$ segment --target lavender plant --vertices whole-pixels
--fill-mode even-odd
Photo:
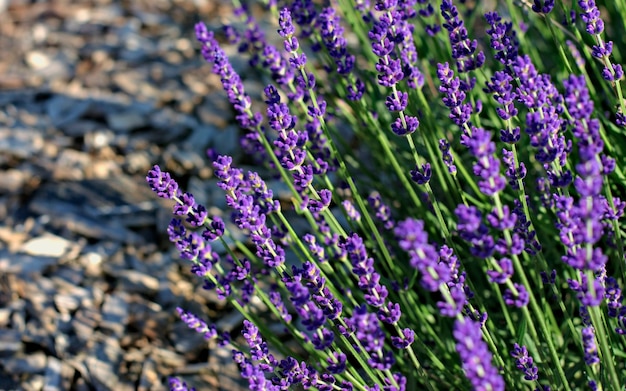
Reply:
[[[548,0],[488,2],[397,0],[316,2],[296,0],[286,2],[268,1],[264,9],[274,21],[275,31],[263,31],[248,6],[235,1],[232,23],[224,27],[225,44],[201,22],[195,28],[202,55],[219,77],[242,131],[241,145],[247,159],[238,161],[215,150],[208,154],[229,211],[215,214],[156,165],[146,179],[158,196],[176,201],[167,235],[207,290],[213,290],[246,317],[239,335],[221,332],[211,321],[179,308],[180,318],[191,328],[229,350],[251,390],[313,389],[318,390],[622,390],[626,385],[626,309],[621,292],[626,279],[623,231],[626,146],[626,104],[623,97],[622,43],[606,40],[626,33],[626,0],[557,2]],[[265,83],[264,100],[255,102],[246,92],[244,78],[234,70],[222,45],[235,45]],[[277,179],[289,188],[290,197],[277,198],[272,185]],[[172,391],[192,388],[175,376],[170,382]]]

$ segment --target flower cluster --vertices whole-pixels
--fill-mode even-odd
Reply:
[[[241,333],[225,333],[197,314],[178,308],[179,317],[191,328],[230,352],[250,390],[282,390],[295,389],[359,391],[553,389],[623,389],[626,372],[619,360],[626,348],[626,305],[622,302],[626,274],[623,218],[624,210],[626,138],[611,122],[612,111],[618,124],[626,124],[621,87],[620,41],[604,41],[603,35],[620,29],[606,29],[600,16],[624,13],[623,0],[596,5],[593,0],[579,0],[572,10],[548,0],[523,1],[520,6],[534,12],[500,9],[480,15],[477,2],[410,0],[361,0],[350,3],[297,0],[267,3],[268,13],[277,19],[275,32],[244,6],[235,7],[235,20],[223,29],[226,39],[258,74],[245,75],[266,80],[262,98],[255,104],[213,32],[200,22],[195,28],[202,54],[218,76],[243,130],[242,146],[248,153],[236,158],[218,153],[211,154],[215,181],[225,198],[226,214],[203,203],[157,165],[145,177],[155,194],[174,203],[167,236],[205,288],[243,313]],[[584,38],[575,28],[582,22],[594,41],[588,54]],[[176,377],[169,380],[172,391],[190,388]],[[283,46],[272,46],[271,33]],[[564,29],[569,42],[559,42]]]
[[[406,77],[409,81],[409,85],[416,89],[423,83],[422,76],[414,63],[418,58],[412,40],[411,29],[406,21],[407,9],[402,9],[393,2],[378,0],[374,9],[383,14],[374,23],[369,33],[369,37],[372,43],[372,51],[378,58],[376,69],[378,73],[378,82],[381,86],[391,88],[391,94],[385,99],[385,105],[390,112],[398,112],[399,116],[391,125],[392,132],[400,136],[409,135],[417,130],[419,126],[419,121],[417,117],[404,114],[408,103],[408,93],[398,90],[398,84]],[[400,57],[395,53],[396,47],[396,42],[402,45]]]

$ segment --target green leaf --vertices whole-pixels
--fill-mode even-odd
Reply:
[[[516,332],[516,340],[519,345],[524,345],[523,341],[526,334],[527,324],[526,318],[522,317],[520,320],[520,322]]]

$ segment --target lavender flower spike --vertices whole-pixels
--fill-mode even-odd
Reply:
[[[600,12],[594,0],[579,0],[578,3],[581,9],[581,18],[586,24],[586,32],[595,36],[597,44],[592,47],[592,55],[597,58],[603,61],[605,66],[602,72],[603,79],[612,82],[622,79],[624,75],[623,69],[620,64],[612,64],[609,57],[612,53],[613,45],[613,41],[604,42],[601,35],[604,30],[604,23],[600,16]]]
[[[179,380],[181,379],[175,378],[169,378],[169,383],[170,391],[195,391],[197,390],[193,387],[188,387],[186,382]]]
[[[533,381],[538,379],[538,369],[532,357],[529,356],[526,346],[520,346],[519,344],[515,343],[513,350],[511,352],[511,356],[515,358],[516,366],[520,370],[524,373],[524,379],[529,381]]]
[[[233,68],[224,52],[215,38],[213,33],[208,31],[206,27],[203,23],[198,23],[195,27],[197,40],[202,44],[202,54],[206,61],[213,64],[213,72],[220,77],[224,89],[228,96],[229,101],[233,106],[237,113],[236,118],[241,126],[249,131],[245,139],[244,146],[252,152],[257,152],[262,150],[256,128],[261,125],[262,116],[259,112],[254,113],[251,109],[251,100],[250,96],[246,94],[241,78]]]
[[[497,368],[492,365],[492,355],[489,351],[485,342],[482,340],[480,323],[464,318],[455,320],[453,335],[457,342],[456,349],[460,356],[463,369],[466,376],[476,391],[477,390],[503,391],[505,386],[504,381],[498,372]]]
[[[428,290],[434,292],[439,290],[441,284],[447,283],[450,279],[450,269],[444,262],[438,262],[439,257],[437,251],[434,246],[428,243],[428,238],[424,228],[424,222],[410,218],[399,223],[394,231],[399,240],[400,247],[409,254],[409,261],[411,266],[419,270],[422,274],[422,285]]]

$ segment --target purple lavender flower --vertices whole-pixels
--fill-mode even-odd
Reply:
[[[343,202],[342,200],[342,205],[345,211],[348,218],[353,221],[358,222],[361,220],[361,215],[354,205],[350,200],[344,200]]]
[[[381,327],[380,323],[375,314],[368,312],[366,306],[362,305],[354,308],[352,317],[345,319],[346,324],[354,331],[356,339],[359,340],[363,347],[370,355],[368,363],[372,368],[383,371],[389,370],[396,361],[392,352],[384,349],[385,341],[385,333]]]
[[[517,38],[516,32],[513,28],[512,22],[502,22],[502,19],[497,12],[490,12],[485,14],[486,21],[491,26],[486,32],[491,36],[491,46],[496,52],[494,57],[506,67],[507,73],[510,73],[510,67],[515,59],[518,57],[519,47],[519,42]]]
[[[450,41],[452,52],[452,57],[456,62],[456,66],[459,73],[466,73],[479,68],[484,64],[485,57],[482,51],[475,52],[478,46],[477,40],[470,40],[463,22],[459,17],[458,9],[454,5],[451,0],[443,0],[440,9],[445,22],[443,26],[448,32],[448,36]],[[475,83],[475,77],[466,81],[461,81],[461,90],[468,91],[472,89]]]
[[[495,249],[495,242],[487,227],[482,221],[482,215],[478,209],[474,206],[468,207],[464,205],[459,205],[454,212],[458,218],[457,228],[462,239],[466,240],[471,245],[470,250],[473,256],[485,259],[491,256]]]
[[[512,277],[513,273],[514,273],[513,268],[512,261],[508,258],[503,258],[498,261],[498,265],[501,270],[488,270],[487,273],[490,282],[499,284],[503,284]]]
[[[556,282],[556,278],[557,274],[555,269],[554,269],[550,272],[549,276],[546,271],[541,271],[540,273],[543,285],[544,284],[555,284]]]
[[[514,104],[515,99],[517,98],[517,94],[513,89],[512,83],[513,79],[508,73],[498,70],[486,84],[485,92],[491,93],[498,104],[499,103],[502,107],[497,107],[496,111],[499,117],[506,121],[516,116],[519,113]],[[502,140],[505,142],[511,142],[509,141]]]
[[[325,7],[321,13],[317,20],[322,40],[326,47],[332,59],[334,60],[337,67],[337,72],[341,75],[345,75],[350,74],[354,66],[355,61],[355,57],[347,52],[347,43],[344,34],[344,30],[340,23],[340,18],[333,7]]]
[[[555,5],[555,1],[553,0],[533,0],[532,10],[537,13],[547,14],[551,12],[553,9]]]
[[[394,227],[395,223],[391,216],[391,210],[388,205],[383,202],[382,197],[379,192],[373,192],[368,196],[368,200],[370,207],[374,210],[376,218],[382,223],[385,229],[390,229]]]
[[[249,61],[250,65],[254,67],[258,65],[260,61],[260,56],[259,54],[267,44],[262,30],[256,21],[246,9],[245,6],[235,8],[235,15],[245,19],[246,28],[243,34],[238,34],[232,26],[225,26],[224,29],[228,39],[231,44],[238,43],[238,51],[241,53],[250,52],[252,55]]]
[[[417,89],[422,87],[424,82],[424,76],[417,65],[418,61],[418,55],[413,36],[414,30],[414,25],[410,20],[415,18],[417,14],[414,8],[416,0],[410,0],[408,1],[399,1],[395,13],[395,18],[396,22],[394,26],[395,32],[395,41],[397,41],[400,48],[400,57],[403,63],[403,71],[407,84],[410,88]]]
[[[280,51],[274,46],[267,43],[262,29],[252,15],[243,7],[237,7],[234,14],[241,17],[245,20],[246,29],[242,37],[235,37],[236,33],[235,29],[231,26],[226,26],[227,37],[231,40],[235,38],[239,44],[239,52],[249,52],[251,55],[250,63],[252,67],[257,67],[261,66],[270,71],[271,77],[279,86],[284,87],[288,92],[289,99],[297,100],[303,96],[296,95],[299,91],[294,92],[289,90],[289,85],[293,82],[294,74],[288,63],[282,56]]]
[[[617,320],[618,327],[615,328],[616,333],[620,335],[626,335],[626,306],[622,305],[620,308]]]
[[[220,47],[212,32],[209,32],[203,23],[199,23],[195,25],[196,33],[196,37],[202,45],[202,54],[207,62],[213,64],[213,72],[220,77],[223,87],[227,94],[230,102],[233,106],[237,113],[236,118],[241,126],[249,131],[244,141],[243,146],[250,152],[259,152],[263,150],[259,140],[259,136],[255,129],[261,124],[262,118],[261,113],[251,111],[251,99],[246,93],[240,77],[233,69],[225,53]]]
[[[556,198],[561,236],[562,241],[567,245],[567,253],[563,257],[563,261],[571,266],[581,270],[589,269],[596,271],[604,267],[607,259],[600,247],[595,247],[596,243],[600,240],[604,232],[602,221],[605,211],[605,205],[604,198],[601,194],[603,180],[600,154],[604,145],[599,132],[599,120],[590,118],[593,111],[593,104],[590,99],[583,77],[570,76],[564,83],[566,91],[565,102],[574,120],[574,127],[572,131],[579,140],[578,144],[580,160],[576,167],[578,174],[574,181],[574,185],[581,197],[576,203],[571,196],[560,196]]]
[[[337,352],[333,352],[332,356],[326,359],[329,365],[326,368],[327,371],[333,374],[339,374],[345,371],[346,367],[346,363],[347,357],[344,353]]]
[[[358,286],[364,293],[364,300],[370,305],[377,308],[385,306],[388,293],[386,286],[380,284],[380,276],[375,270],[373,266],[374,260],[368,255],[362,238],[356,234],[352,234],[346,238],[344,242],[340,245],[345,251],[352,265],[352,272],[359,279]]]
[[[280,390],[279,386],[273,385],[270,380],[266,379],[265,374],[265,366],[262,364],[255,364],[246,358],[242,363],[239,364],[241,377],[248,381],[249,389],[255,391],[276,391]]]
[[[621,64],[611,64],[609,57],[612,54],[613,42],[604,42],[600,36],[604,30],[604,23],[600,17],[600,12],[594,0],[578,0],[578,4],[581,9],[581,18],[586,24],[586,32],[595,36],[597,44],[592,46],[592,55],[597,58],[601,59],[605,65],[602,75],[605,80],[612,82],[622,79],[624,74]]]
[[[402,330],[402,337],[391,336],[393,346],[398,349],[406,349],[414,342],[415,332],[408,328]]]
[[[415,0],[418,4],[419,9],[418,14],[424,19],[431,19],[435,13],[435,9],[430,0]],[[441,31],[441,27],[435,20],[435,23],[430,23],[426,22],[425,28],[425,32],[430,36],[434,36]]]
[[[285,252],[282,246],[278,245],[272,237],[272,232],[266,224],[267,214],[280,205],[272,200],[272,196],[264,182],[256,173],[249,172],[245,177],[241,169],[231,167],[232,158],[225,156],[218,156],[214,162],[215,174],[221,181],[218,185],[227,192],[226,197],[228,206],[234,209],[233,220],[240,229],[251,231],[251,239],[257,250],[256,254],[270,267],[279,267],[285,262]]]
[[[215,325],[210,326],[205,322],[190,312],[186,311],[179,307],[177,307],[177,311],[184,323],[188,325],[188,327],[203,335],[205,339],[212,339],[217,337],[217,331]]]
[[[514,306],[520,308],[524,307],[528,304],[529,300],[529,293],[523,285],[516,283],[513,284],[515,291],[511,289],[507,288],[504,293],[503,297],[506,304],[510,306]]]
[[[146,179],[148,183],[151,188],[159,197],[167,199],[171,199],[175,197],[179,194],[179,190],[178,183],[172,179],[169,173],[161,171],[160,167],[155,165],[148,173]]]
[[[441,152],[444,163],[448,169],[449,173],[456,176],[457,169],[450,151],[450,145],[447,140],[443,139],[439,139],[439,148]]]
[[[347,47],[347,42],[344,36],[344,30],[340,23],[340,18],[333,7],[325,7],[317,20],[322,40],[335,64],[337,73],[343,76],[350,75],[348,89],[348,98],[351,100],[360,100],[365,90],[365,85],[361,79],[355,76],[352,72],[355,64],[355,56],[349,53]]]
[[[580,52],[573,42],[569,40],[566,40],[566,44],[571,54],[575,61],[577,66],[581,69],[584,69],[585,65],[585,60],[582,56]]]
[[[506,177],[511,188],[515,190],[520,190],[519,181],[522,180],[526,177],[527,171],[525,164],[521,161],[518,166],[515,161],[515,157],[514,152],[503,148],[502,151],[503,157],[503,161],[506,167]]]
[[[457,342],[456,349],[460,356],[463,369],[467,378],[475,389],[486,390],[500,391],[504,390],[504,381],[498,372],[497,368],[492,365],[492,355],[489,351],[486,344],[482,339],[480,323],[464,318],[455,320],[453,335]]]
[[[450,268],[445,263],[439,262],[438,253],[434,246],[428,243],[428,238],[424,229],[424,225],[423,221],[409,218],[399,223],[393,231],[398,239],[400,247],[409,254],[409,261],[411,266],[417,269],[421,272],[422,276],[421,282],[425,289],[434,292],[439,290],[441,284],[446,284],[450,279]]]
[[[475,175],[480,178],[478,184],[480,191],[487,196],[492,196],[503,190],[506,184],[504,177],[500,173],[500,161],[494,156],[495,150],[495,143],[491,141],[491,133],[482,128],[473,127],[469,136],[464,135],[462,141],[468,148],[477,161],[473,166],[473,170]]]
[[[584,357],[586,365],[591,365],[599,363],[600,361],[598,354],[598,351],[595,339],[595,331],[593,327],[586,327],[582,329],[582,338],[584,351],[585,355]]]
[[[193,387],[188,387],[187,383],[179,379],[174,377],[170,377],[169,379],[169,383],[170,391],[194,391],[197,390]]]
[[[302,194],[313,181],[313,167],[309,163],[305,164],[307,159],[307,155],[305,147],[308,141],[308,135],[306,132],[293,130],[296,124],[296,117],[291,115],[288,105],[280,102],[280,97],[276,88],[270,85],[265,88],[265,93],[267,98],[266,103],[268,104],[267,113],[268,120],[270,127],[278,133],[278,138],[273,142],[276,147],[275,153],[282,167],[293,173],[295,188]]]
[[[449,118],[452,119],[455,124],[461,127],[469,123],[469,121],[472,111],[472,107],[470,103],[464,103],[466,96],[466,94],[461,87],[461,80],[457,77],[455,77],[452,69],[450,68],[448,63],[441,63],[436,66],[438,66],[437,75],[441,83],[439,90],[444,96],[442,98],[444,105],[450,109],[450,113]]]
[[[390,112],[399,112],[399,116],[392,124],[391,129],[397,136],[406,136],[416,131],[419,126],[419,121],[417,117],[406,115],[404,111],[408,102],[408,94],[397,89],[398,83],[408,76],[412,81],[408,84],[418,86],[421,82],[421,75],[412,62],[418,57],[412,44],[412,38],[408,37],[410,33],[408,24],[402,20],[403,13],[395,8],[398,2],[377,1],[375,9],[383,14],[374,23],[368,35],[372,44],[372,51],[379,59],[376,65],[376,69],[378,73],[378,82],[381,86],[391,88],[392,92],[386,99],[385,105]],[[404,50],[400,58],[395,58],[394,53],[397,43],[403,43]]]
[[[530,137],[530,145],[537,148],[536,159],[544,165],[552,187],[567,187],[571,182],[572,175],[570,171],[563,167],[567,159],[567,154],[571,147],[571,143],[566,142],[563,132],[563,120],[559,117],[563,109],[563,98],[553,85],[548,75],[538,73],[528,56],[516,58],[512,66],[513,75],[521,80],[517,92],[518,100],[531,110],[526,115],[526,131]]]
[[[513,350],[510,352],[511,356],[515,358],[516,366],[524,375],[524,379],[529,381],[533,381],[538,379],[538,369],[534,362],[533,358],[529,355],[526,346],[520,346],[519,344],[515,343]]]
[[[576,280],[570,279],[567,280],[569,288],[576,292],[577,297],[583,306],[588,307],[598,306],[601,304],[604,297],[605,288],[599,278],[594,278],[593,281],[589,282],[586,274],[580,272],[580,282]]]
[[[251,360],[267,362],[271,366],[275,359],[269,352],[267,343],[262,338],[259,333],[259,329],[251,322],[247,320],[244,320],[242,334],[250,349]],[[273,368],[269,367],[267,369],[271,370]]]
[[[411,179],[419,185],[423,185],[429,182],[432,174],[431,167],[429,163],[424,163],[421,167],[417,167],[410,171]]]
[[[315,5],[311,0],[295,0],[291,5],[289,10],[296,22],[301,28],[301,38],[307,38],[313,34],[315,28],[318,15]],[[315,43],[312,50],[316,51],[319,50],[319,46]]]
[[[312,74],[305,71],[305,66],[307,62],[307,58],[305,54],[300,51],[298,38],[295,35],[295,28],[292,21],[292,14],[288,8],[283,8],[279,14],[279,28],[278,32],[284,39],[284,48],[290,57],[289,61],[296,74],[295,78],[297,87],[306,90],[314,89],[315,83],[315,78]],[[309,106],[308,109],[314,117],[320,117],[324,115],[326,104],[321,100],[317,102],[318,107]]]
[[[306,375],[307,373],[307,368],[306,364],[301,365],[294,357],[287,357],[279,362],[277,368],[277,376],[272,378],[272,383],[277,386],[281,387],[281,389],[288,389],[292,385],[299,384]]]
[[[169,238],[171,242],[175,243],[186,237],[186,229],[181,220],[177,218],[172,218],[168,226],[167,231]]]
[[[617,317],[619,309],[620,309],[623,297],[622,295],[622,291],[619,287],[618,281],[612,277],[608,277],[605,281],[605,297],[607,301],[608,313],[609,316],[614,318]]]

